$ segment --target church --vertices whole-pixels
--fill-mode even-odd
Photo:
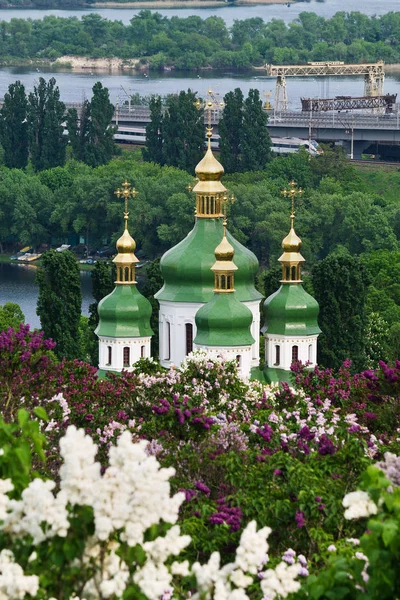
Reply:
[[[211,128],[207,128],[207,151],[196,168],[197,183],[192,191],[195,195],[195,225],[183,240],[164,254],[160,264],[164,285],[156,294],[159,305],[159,360],[163,367],[179,366],[188,354],[198,348],[236,361],[240,375],[246,379],[259,379],[267,383],[290,382],[290,365],[297,360],[314,367],[317,359],[318,317],[319,307],[314,298],[303,289],[300,268],[305,261],[300,252],[302,243],[294,228],[294,207],[295,183],[291,182],[288,193],[292,198],[292,211],[290,217],[290,230],[282,243],[283,252],[279,259],[282,267],[281,287],[263,302],[262,306],[264,325],[260,332],[260,307],[263,297],[254,285],[259,266],[256,256],[228,232],[226,214],[227,190],[221,180],[225,170],[211,150]],[[99,303],[99,323],[96,331],[99,341],[99,377],[108,372],[130,371],[140,358],[149,358],[152,332],[150,325],[151,305],[138,290],[135,278],[135,268],[138,260],[134,253],[136,245],[128,230],[128,198],[135,193],[126,181],[116,193],[125,199],[125,228],[116,245],[118,253],[114,259],[117,274],[114,290]],[[260,364],[260,333],[264,334],[265,364]]]

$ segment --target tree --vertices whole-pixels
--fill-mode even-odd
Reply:
[[[263,109],[258,89],[250,89],[248,96],[244,102],[242,135],[241,144],[241,167],[243,171],[258,170],[264,169],[271,156],[271,141],[267,127],[268,121],[268,115]]]
[[[69,109],[67,117],[67,125],[72,147],[74,157],[94,167],[108,163],[115,152],[115,144],[113,136],[118,128],[111,126],[112,119],[114,114],[114,108],[109,99],[109,93],[107,88],[103,88],[101,82],[97,82],[93,87],[93,95],[91,101],[84,100],[79,118],[76,109]]]
[[[27,114],[27,100],[24,85],[17,81],[9,86],[8,91],[5,95],[2,108],[0,112],[0,141],[4,151],[4,163],[6,167],[13,168],[26,168],[28,161],[28,137]]]
[[[220,151],[221,161],[227,173],[233,173],[241,171],[240,159],[243,122],[243,94],[239,87],[232,92],[227,93],[224,97],[224,106],[222,118],[219,124],[218,129],[220,137]]]
[[[14,329],[18,329],[20,324],[25,322],[25,317],[19,305],[15,303],[7,302],[2,306],[0,306],[0,332],[6,330],[10,327]]]
[[[164,118],[163,134],[164,138],[163,151],[163,160],[165,164],[174,166],[192,173],[204,154],[204,144],[205,136],[204,115],[202,110],[198,110],[195,105],[196,98],[196,94],[189,89],[188,92],[182,91],[177,95],[170,95],[167,100],[166,111]]]
[[[82,297],[78,265],[74,256],[69,250],[60,253],[52,249],[42,256],[42,264],[36,276],[36,280],[39,286],[39,292],[37,308],[45,338],[52,338],[56,343],[55,353],[60,359],[65,358],[70,359],[81,358],[80,354],[81,348],[79,331]]]
[[[144,160],[148,162],[154,162],[159,164],[163,164],[163,123],[162,104],[160,96],[153,96],[150,101],[149,105],[150,109],[150,121],[146,126],[146,146],[142,152]]]
[[[322,332],[319,337],[318,344],[318,362],[327,367],[338,369],[346,358],[350,358],[356,371],[361,371],[365,367],[366,329],[367,323],[366,304],[369,281],[366,268],[359,257],[350,255],[345,249],[341,248],[314,265],[312,272],[312,281],[315,297],[320,306],[319,321]]]
[[[159,352],[159,304],[154,295],[160,290],[164,283],[160,268],[160,259],[158,258],[149,263],[146,268],[146,281],[141,290],[142,294],[149,300],[152,306],[152,313],[150,323],[152,329],[154,333],[151,340],[151,346],[152,356],[157,357]]]
[[[34,91],[29,94],[28,112],[29,140],[29,144],[32,163],[35,171],[38,171],[65,164],[65,158],[67,138],[64,134],[65,104],[60,101],[60,93],[55,78],[51,78],[47,83],[44,78],[40,77],[39,84],[34,86]]]
[[[90,357],[90,361],[94,366],[98,366],[98,341],[97,337],[94,333],[99,321],[98,310],[98,304],[104,297],[111,293],[114,288],[115,274],[115,265],[107,261],[102,261],[96,263],[91,273],[92,285],[92,292],[95,302],[91,303],[89,307],[88,334],[90,337],[87,346],[88,353]]]

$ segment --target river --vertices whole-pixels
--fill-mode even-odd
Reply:
[[[13,302],[19,305],[25,316],[25,322],[29,324],[32,328],[40,328],[40,320],[36,313],[36,307],[38,295],[38,287],[35,282],[35,275],[37,268],[33,265],[10,264],[0,263],[0,306],[7,302]],[[90,272],[81,272],[80,274],[82,293],[82,314],[88,315],[89,304],[93,302]]]
[[[399,0],[327,0],[323,2],[312,1],[292,4],[289,8],[284,4],[241,6],[221,6],[221,8],[188,8],[156,9],[159,13],[167,17],[178,16],[182,18],[195,15],[205,18],[216,15],[222,17],[228,26],[232,25],[235,19],[241,20],[247,18],[260,17],[267,21],[276,18],[289,22],[297,18],[301,12],[314,12],[323,17],[329,18],[339,11],[358,11],[369,16],[380,15],[399,10]],[[52,15],[64,17],[73,16],[80,18],[84,15],[95,12],[108,19],[121,21],[126,24],[143,9],[121,8],[96,8],[72,10],[26,9],[6,9],[0,9],[0,20],[9,21],[13,18],[23,18],[40,19],[47,15]]]

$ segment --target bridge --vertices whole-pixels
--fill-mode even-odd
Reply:
[[[349,112],[336,112],[328,113],[324,112],[268,111],[269,117],[268,128],[272,137],[298,137],[304,139],[314,139],[322,143],[332,142],[342,144],[350,155],[357,159],[372,144],[383,146],[400,146],[400,105],[393,105],[393,112],[386,114],[365,114]],[[120,126],[143,127],[150,121],[150,112],[147,107],[139,106],[117,107],[114,117],[114,123]],[[213,110],[211,116],[211,121],[217,133],[218,125],[223,110]]]

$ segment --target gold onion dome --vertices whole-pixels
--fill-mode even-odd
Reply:
[[[136,246],[136,242],[131,236],[127,228],[126,227],[122,235],[118,240],[116,244],[116,247],[119,254],[127,254],[134,253]]]
[[[224,236],[222,240],[215,250],[215,255],[216,261],[220,261],[224,262],[228,261],[232,261],[234,254],[234,249],[228,240],[224,232]]]
[[[215,157],[212,151],[211,146],[211,137],[212,133],[210,129],[207,130],[208,143],[207,150],[203,158],[196,167],[195,171],[196,175],[200,181],[219,181],[224,173],[224,168]]]
[[[291,228],[289,234],[283,239],[282,243],[282,247],[285,252],[299,252],[301,248],[302,244],[302,240],[298,237],[294,229],[294,214],[291,217]]]

